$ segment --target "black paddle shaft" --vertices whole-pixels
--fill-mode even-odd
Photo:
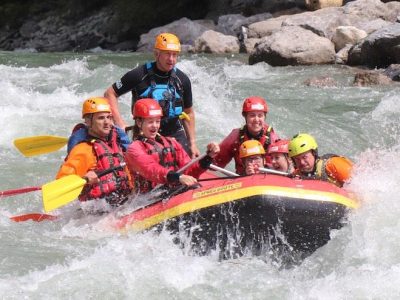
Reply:
[[[100,172],[96,172],[96,173],[99,178],[103,176],[113,172],[113,171],[122,170],[125,166],[126,164],[124,162],[119,165],[120,166],[115,166],[113,167]]]

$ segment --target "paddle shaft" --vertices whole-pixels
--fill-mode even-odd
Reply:
[[[271,169],[264,168],[260,167],[259,170],[263,172],[268,173],[279,175],[287,176],[291,175],[289,173],[275,170]]]
[[[6,197],[20,194],[24,193],[28,193],[29,192],[41,190],[41,187],[24,187],[26,188],[12,189],[13,190],[0,191],[0,197]]]
[[[101,177],[110,173],[114,171],[123,169],[126,165],[125,161],[124,163],[123,161],[119,166],[115,166],[113,167],[100,172],[96,172],[97,176],[100,177]]]
[[[221,172],[222,173],[229,176],[239,176],[239,175],[235,173],[230,171],[223,168],[221,168],[213,164],[211,164],[210,167],[212,170]]]
[[[191,166],[195,163],[199,161],[204,158],[207,154],[206,153],[199,156],[192,160],[177,171],[177,173],[182,173]]]
[[[176,172],[180,174],[184,172],[184,171],[195,163],[197,162],[206,156],[208,154],[203,154],[198,157],[197,157],[189,162],[178,170]],[[154,192],[156,191],[163,186],[165,185],[163,184],[159,184],[153,188],[152,192]]]

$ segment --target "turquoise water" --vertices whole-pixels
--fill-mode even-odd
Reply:
[[[14,299],[25,297],[31,299],[93,299],[308,299],[396,299],[400,294],[399,214],[400,170],[399,154],[400,144],[400,87],[394,86],[360,88],[351,86],[355,71],[339,66],[285,67],[274,68],[265,64],[247,65],[247,56],[205,56],[195,55],[181,57],[178,67],[185,71],[192,80],[199,146],[202,151],[210,140],[220,141],[231,129],[243,125],[240,109],[243,99],[251,95],[260,95],[267,99],[270,110],[267,120],[282,137],[290,137],[299,132],[309,132],[318,139],[320,153],[336,153],[348,156],[357,164],[353,179],[347,188],[357,193],[362,201],[362,207],[350,217],[350,224],[341,230],[332,233],[332,240],[297,267],[284,269],[267,257],[244,257],[239,259],[219,262],[217,255],[197,257],[184,253],[174,245],[170,236],[166,233],[156,237],[151,233],[122,235],[111,232],[105,222],[90,217],[76,218],[74,205],[62,209],[65,218],[58,222],[35,222],[13,223],[8,218],[13,215],[43,211],[39,192],[0,199],[0,292],[3,298]],[[62,53],[58,54],[0,52],[0,84],[1,94],[0,109],[2,132],[0,136],[0,190],[40,185],[53,180],[65,154],[65,148],[57,152],[27,159],[17,152],[12,142],[16,138],[44,134],[68,136],[75,123],[80,122],[81,103],[87,97],[102,94],[106,88],[131,68],[148,60],[151,56],[130,53],[120,54],[111,53],[85,54]],[[336,80],[338,86],[322,88],[305,86],[304,81],[315,76],[330,76]],[[130,119],[130,96],[121,97],[120,107],[126,120]]]

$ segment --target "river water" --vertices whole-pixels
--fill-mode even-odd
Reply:
[[[178,65],[192,80],[199,146],[202,151],[210,140],[220,141],[231,129],[243,125],[240,110],[244,97],[259,94],[267,99],[270,111],[266,119],[282,137],[290,137],[299,132],[308,132],[315,136],[319,144],[320,153],[334,153],[346,155],[356,163],[353,179],[347,187],[359,196],[362,207],[349,216],[349,224],[340,230],[332,232],[332,240],[297,266],[285,268],[267,257],[245,257],[220,262],[217,255],[199,257],[186,253],[177,247],[166,232],[157,237],[153,233],[124,235],[112,232],[103,222],[86,217],[80,219],[72,216],[75,207],[60,209],[65,217],[58,221],[14,223],[9,216],[42,211],[41,194],[36,192],[0,199],[0,294],[2,299],[270,299],[398,299],[400,295],[400,160],[400,86],[352,88],[353,72],[347,68],[338,66],[288,67],[271,67],[266,64],[247,65],[245,56],[206,56],[193,55],[181,57]],[[0,111],[2,132],[0,136],[0,190],[42,185],[53,180],[65,154],[65,149],[49,154],[28,158],[23,157],[13,146],[13,140],[20,137],[39,135],[51,135],[68,136],[73,126],[80,121],[81,103],[86,97],[99,95],[125,72],[139,64],[151,59],[149,55],[127,53],[51,54],[0,52]],[[315,76],[330,76],[339,83],[336,87],[322,88],[305,86],[303,81]],[[121,97],[120,106],[126,119],[130,118],[130,96]]]

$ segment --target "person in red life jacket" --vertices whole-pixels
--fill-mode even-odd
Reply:
[[[155,61],[141,65],[128,72],[105,91],[104,96],[109,100],[116,125],[125,130],[127,126],[121,115],[118,108],[118,97],[129,92],[132,92],[132,111],[136,100],[143,98],[152,98],[158,101],[163,110],[163,116],[160,128],[160,135],[174,137],[184,148],[192,158],[199,156],[199,151],[196,145],[195,128],[195,114],[193,108],[192,91],[191,82],[187,75],[175,66],[181,49],[180,41],[176,35],[169,33],[161,33],[155,38],[154,53]],[[179,117],[184,117],[182,121]]]
[[[289,153],[289,157],[293,160],[296,170],[294,174],[306,179],[315,179],[330,182],[340,187],[342,187],[344,183],[350,179],[353,163],[347,158],[332,154],[328,154],[321,156],[318,155],[318,145],[315,139],[310,134],[301,133],[294,136],[291,140],[288,147]]]
[[[268,107],[264,98],[256,96],[252,96],[245,99],[243,104],[242,113],[246,123],[242,128],[233,129],[229,135],[220,143],[220,152],[214,160],[215,164],[220,167],[225,167],[233,158],[235,161],[236,173],[240,174],[244,174],[244,167],[239,155],[239,147],[244,141],[251,140],[257,140],[262,144],[265,151],[266,151],[270,143],[279,139],[278,135],[273,131],[275,130],[265,122],[268,111]],[[268,167],[270,164],[270,158],[266,156],[266,163]]]
[[[271,158],[271,161],[272,169],[290,174],[294,173],[294,168],[292,160],[289,157],[289,152],[288,148],[289,144],[289,140],[284,140],[282,139],[270,144],[268,148],[267,152]]]
[[[134,179],[135,185],[140,193],[144,193],[148,192],[158,184],[168,184],[173,186],[179,183],[183,185],[190,186],[197,183],[197,179],[210,165],[214,156],[219,152],[219,145],[216,143],[210,143],[207,147],[207,155],[198,162],[194,164],[190,167],[181,175],[176,171],[185,165],[190,162],[190,158],[181,145],[173,138],[163,136],[159,134],[160,123],[163,112],[158,102],[153,99],[148,98],[138,100],[134,106],[134,117],[135,121],[134,132],[134,142],[129,146],[125,155],[128,166]]]
[[[247,140],[240,145],[239,152],[239,156],[242,161],[244,168],[244,173],[239,173],[239,175],[251,175],[260,173],[259,167],[265,168],[265,151],[262,144],[256,140]]]
[[[122,152],[121,146],[118,142],[116,129],[113,125],[111,110],[107,100],[102,97],[93,97],[84,101],[82,111],[82,118],[84,118],[88,131],[87,139],[75,145],[67,156],[56,177],[58,179],[64,176],[74,174],[88,179],[88,182],[79,197],[80,202],[81,201],[103,198],[112,206],[118,206],[127,200],[127,196],[132,192],[132,185],[129,172],[126,166],[120,170],[110,173],[99,178],[96,173],[102,171],[119,166],[125,162]]]

